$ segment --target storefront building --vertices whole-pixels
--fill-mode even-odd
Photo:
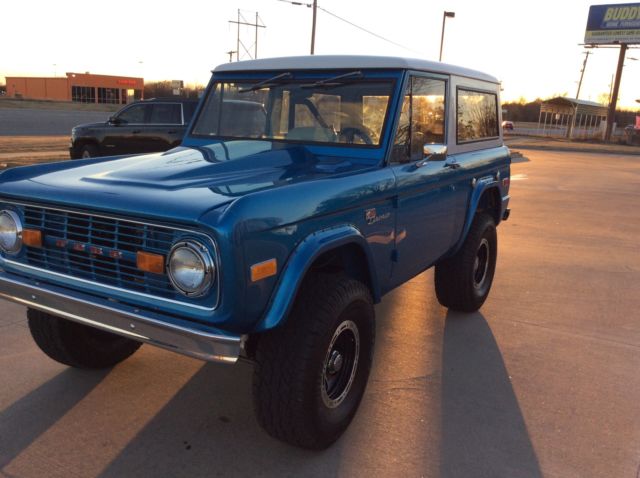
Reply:
[[[6,88],[8,97],[29,99],[71,101],[85,103],[124,104],[143,98],[144,82],[143,78],[102,75],[96,75],[88,73],[66,73],[66,78],[26,77],[6,77]]]

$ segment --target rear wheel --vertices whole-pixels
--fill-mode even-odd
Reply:
[[[28,309],[27,313],[29,329],[34,340],[41,350],[52,359],[68,366],[86,369],[98,369],[111,367],[124,360],[137,351],[141,343],[107,332],[64,319],[33,309]]]
[[[354,416],[364,393],[371,366],[375,334],[374,310],[369,289],[361,283],[343,276],[325,275],[309,281],[302,287],[293,310],[284,326],[266,333],[258,339],[254,377],[254,404],[258,421],[269,434],[292,445],[313,449],[324,449],[340,437]]]
[[[456,255],[437,264],[435,270],[435,282],[436,294],[440,304],[454,310],[466,312],[472,312],[478,310],[483,304],[488,296],[494,276],[497,256],[497,238],[495,222],[491,215],[483,212],[476,215],[463,245]]]

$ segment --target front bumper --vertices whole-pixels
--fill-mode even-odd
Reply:
[[[218,331],[199,330],[184,323],[180,325],[168,322],[161,315],[148,312],[116,302],[101,299],[54,286],[48,285],[44,286],[39,282],[0,270],[0,297],[50,314],[113,333],[138,341],[147,343],[182,354],[208,361],[230,363],[235,363],[239,358],[244,337],[228,335]]]

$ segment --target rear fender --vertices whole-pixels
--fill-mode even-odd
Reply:
[[[448,256],[454,255],[462,246],[466,238],[484,195],[487,194],[497,195],[498,201],[497,211],[495,211],[494,218],[497,226],[501,220],[502,214],[503,193],[501,183],[492,175],[488,175],[477,180],[473,189],[470,200],[470,204],[465,218],[465,222],[461,236],[455,247],[449,252]]]

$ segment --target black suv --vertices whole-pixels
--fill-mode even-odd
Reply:
[[[100,156],[118,155],[165,151],[180,144],[198,103],[198,99],[172,98],[156,98],[133,103],[120,110],[105,123],[82,124],[74,127],[71,132],[70,155],[72,159],[86,158]]]

